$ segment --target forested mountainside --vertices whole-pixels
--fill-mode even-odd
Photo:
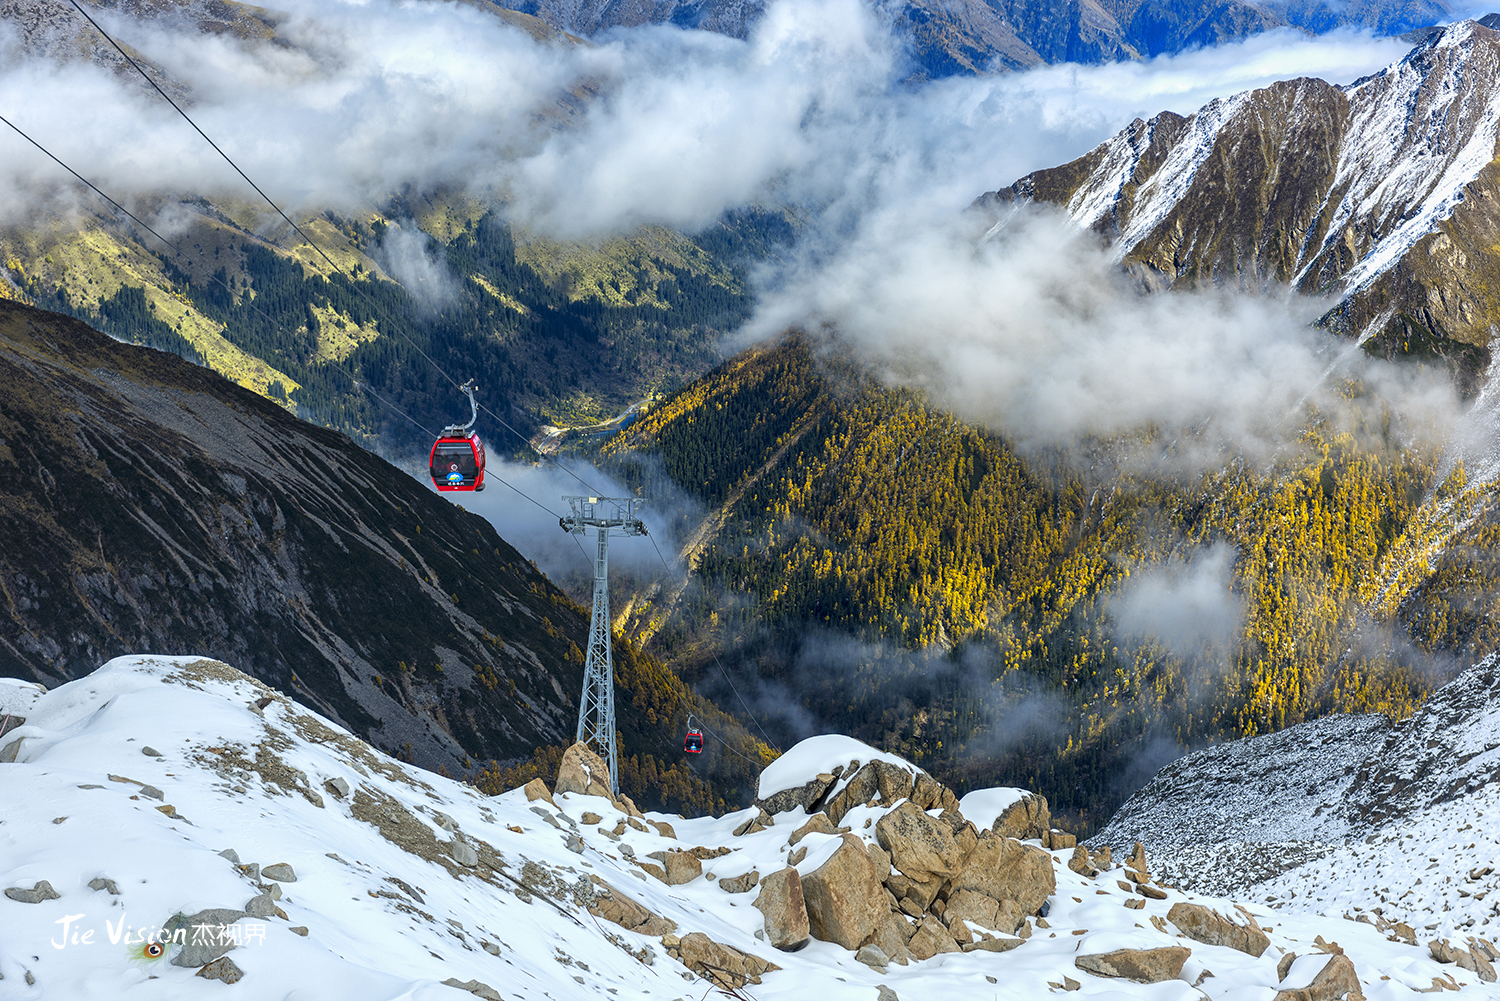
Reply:
[[[749,308],[740,273],[725,262],[743,259],[743,245],[784,238],[787,224],[779,216],[739,213],[695,240],[657,228],[589,247],[517,239],[510,225],[487,210],[442,198],[387,206],[390,217],[405,219],[405,230],[378,214],[362,221],[329,215],[308,221],[304,228],[343,270],[334,270],[301,239],[267,240],[257,215],[236,219],[207,202],[185,203],[191,221],[179,255],[94,218],[80,227],[0,233],[0,244],[14,297],[84,319],[121,338],[191,357],[317,421],[400,450],[422,436],[408,420],[353,384],[353,377],[427,427],[442,427],[466,408],[425,354],[458,378],[477,378],[484,402],[525,435],[543,421],[565,425],[612,416],[643,395],[690,380],[713,363],[715,334],[739,323]],[[410,289],[390,279],[380,266],[386,242],[420,229],[439,238],[420,235],[434,280],[450,280],[435,304],[420,283]],[[504,452],[523,443],[515,438],[496,442]]]
[[[480,519],[336,432],[300,421],[264,398],[164,352],[119,343],[66,316],[0,301],[0,673],[52,685],[84,676],[109,658],[130,652],[228,657],[383,749],[429,768],[473,776],[528,759],[537,748],[571,743],[581,685],[588,616]],[[748,801],[761,754],[757,743],[650,657],[621,642],[616,648],[623,789],[643,800],[696,811]],[[678,744],[689,710],[703,718],[745,757],[714,747],[696,773],[680,763]]]
[[[1380,34],[1397,34],[1447,19],[1454,8],[1445,0],[1365,0],[1346,4],[1319,0],[1069,0],[1063,4],[1037,0],[907,0],[878,5],[883,17],[907,45],[915,73],[932,78],[1026,68],[1059,62],[1099,63],[1144,58],[1227,42],[1286,25],[1317,33],[1343,26],[1364,27]],[[615,27],[665,22],[744,38],[767,9],[762,0],[502,0],[501,5],[529,14],[563,30],[589,35]]]
[[[787,216],[753,209],[731,212],[693,238],[659,226],[602,239],[567,244],[513,229],[499,207],[434,184],[383,194],[364,210],[343,215],[311,209],[297,216],[301,235],[263,206],[184,191],[152,191],[138,211],[171,232],[172,247],[92,200],[56,215],[41,207],[0,229],[0,295],[73,315],[120,338],[169,350],[202,363],[307,417],[399,454],[426,447],[414,422],[440,429],[466,406],[426,356],[459,380],[476,378],[486,404],[527,438],[543,423],[570,426],[608,419],[654,391],[676,388],[719,360],[711,342],[742,321],[748,310],[744,269],[793,234]],[[148,87],[109,42],[70,7],[30,0],[0,0],[20,54],[39,63],[88,62],[109,69],[127,89]],[[230,35],[306,56],[307,39],[286,37],[287,14],[233,2],[205,6],[177,0],[111,0],[98,6],[131,19],[135,30],[190,25],[205,36]],[[541,130],[570,128],[598,94],[594,80],[562,86],[534,115]],[[477,1],[471,5],[554,46],[578,44],[533,17]],[[179,101],[193,102],[186,85],[143,57],[145,67]],[[522,439],[503,432],[501,451],[522,447]]]
[[[910,390],[885,388],[803,336],[739,355],[661,405],[605,446],[615,470],[650,493],[665,493],[667,480],[709,508],[705,526],[686,546],[698,583],[632,606],[627,630],[687,678],[714,692],[719,684],[704,649],[723,649],[783,732],[834,725],[921,764],[961,788],[1008,783],[1037,789],[1085,829],[1101,820],[1175,748],[1275,730],[1334,711],[1377,711],[1406,716],[1437,682],[1410,652],[1452,644],[1434,599],[1415,597],[1438,511],[1477,503],[1460,466],[1439,483],[1434,453],[1402,446],[1386,427],[1327,435],[1314,426],[1270,470],[1238,461],[1196,478],[1138,475],[1114,468],[1108,454],[1017,454],[1004,442],[933,408]],[[1211,566],[1222,559],[1209,601],[1238,603],[1244,616],[1227,635],[1122,637],[1120,604],[1133,582],[1173,580]],[[1490,631],[1472,628],[1463,638],[1466,655],[1493,647]],[[1202,601],[1189,589],[1160,601]],[[1414,568],[1393,582],[1391,566]]]
[[[1020,200],[1056,205],[1110,240],[1116,256],[1151,288],[1232,285],[1255,292],[1278,282],[1335,300],[1323,322],[1384,357],[1442,357],[1469,391],[1475,390],[1490,364],[1489,342],[1500,316],[1500,288],[1494,281],[1494,251],[1500,231],[1500,31],[1500,17],[1492,15],[1432,33],[1398,64],[1345,88],[1305,77],[1213,102],[1186,118],[1168,112],[1133,124],[1077,161],[1028,175],[983,201],[996,211]]]

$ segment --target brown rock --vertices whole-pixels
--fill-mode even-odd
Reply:
[[[821,773],[812,780],[803,786],[779,791],[763,799],[757,799],[754,805],[769,815],[773,815],[788,811],[801,806],[810,814],[816,811],[826,793],[836,782],[838,773]]]
[[[1495,982],[1496,972],[1492,964],[1485,954],[1485,950],[1477,946],[1471,950],[1452,945],[1446,940],[1435,939],[1429,942],[1429,949],[1434,959],[1442,963],[1453,963],[1464,969],[1475,973],[1482,981]]]
[[[787,867],[760,880],[760,891],[753,905],[763,913],[766,939],[772,946],[782,951],[798,951],[809,942],[810,924],[800,877],[796,869]]]
[[[760,832],[774,825],[774,819],[762,808],[756,815],[748,819],[731,833],[737,837]]]
[[[658,915],[608,883],[597,883],[596,888],[596,900],[588,907],[589,913],[641,934],[655,937],[674,932],[677,926],[671,919]]]
[[[1279,991],[1273,1001],[1336,1001],[1347,997],[1347,1001],[1363,1001],[1361,985],[1352,962],[1347,956],[1337,954],[1331,955],[1328,962],[1307,987],[1300,989]]]
[[[948,824],[933,818],[908,800],[879,819],[875,827],[879,846],[890,853],[892,865],[910,878],[925,881],[934,875],[947,876],[952,874],[963,858],[963,854]]]
[[[622,794],[612,802],[614,807],[632,818],[643,818],[643,814],[629,796]],[[632,822],[632,825],[639,830],[645,830],[644,826]]]
[[[676,840],[675,830],[670,823],[663,821],[651,820],[647,820],[646,823],[657,830],[658,835]]]
[[[744,893],[755,887],[759,881],[759,874],[757,870],[753,870],[739,876],[720,879],[717,883],[721,889],[729,893]]]
[[[937,876],[922,880],[914,880],[897,871],[891,873],[885,877],[886,884],[899,900],[908,900],[918,907],[920,913],[928,909],[944,886],[946,881],[943,877]]]
[[[1167,899],[1167,895],[1165,891],[1145,883],[1141,883],[1136,886],[1136,891],[1145,897],[1157,900],[1163,900]]]
[[[736,990],[748,983],[760,984],[760,974],[781,968],[752,954],[748,954],[713,940],[701,932],[694,932],[682,937],[677,947],[678,958],[687,967],[723,989]]]
[[[1050,850],[1064,850],[1074,848],[1076,844],[1076,836],[1053,828],[1045,832],[1042,839],[1044,847]]]
[[[840,847],[817,869],[802,877],[802,888],[812,936],[835,943],[853,951],[868,937],[883,916],[889,913],[881,880],[860,838],[846,833]]]
[[[1045,797],[1026,791],[1018,801],[1001,813],[992,824],[991,830],[998,835],[1023,840],[1041,838],[1050,828],[1050,811]]]
[[[601,796],[608,800],[614,799],[610,788],[608,767],[592,749],[583,743],[575,743],[566,750],[560,764],[557,780],[554,787],[557,794],[572,793]]]
[[[1056,880],[1051,857],[1047,852],[1012,838],[1002,838],[986,830],[980,834],[977,846],[962,863],[962,868],[949,880],[950,893],[965,889],[975,890],[999,901],[1014,900],[1026,915],[1035,913],[1056,889]]]
[[[206,979],[219,980],[227,984],[234,984],[243,978],[243,972],[228,956],[222,956],[198,968],[196,976]]]
[[[1143,881],[1149,877],[1149,869],[1143,844],[1137,840],[1134,846],[1133,852],[1126,864],[1128,868],[1134,870],[1142,876],[1137,881]]]
[[[1139,983],[1156,983],[1177,978],[1191,952],[1189,948],[1177,946],[1151,949],[1122,949],[1107,953],[1079,956],[1075,958],[1075,967],[1098,976],[1128,979]]]
[[[601,823],[603,818],[600,814],[589,811],[584,811],[580,818],[581,823],[588,825],[595,825]]]
[[[1178,902],[1168,911],[1167,919],[1189,938],[1210,945],[1228,947],[1259,958],[1269,945],[1269,939],[1262,930],[1251,924],[1239,924],[1200,904]],[[1142,885],[1142,892],[1150,888]]]
[[[1134,899],[1129,899],[1124,902],[1124,906],[1129,909],[1143,909],[1145,906],[1145,901],[1142,899],[1136,898]]]
[[[985,936],[962,946],[962,951],[966,952],[979,951],[1004,952],[1012,950],[1024,944],[1024,940],[1018,937],[1002,938],[991,936]]]
[[[904,919],[893,913],[886,912],[862,945],[876,945],[890,961],[902,965],[907,965],[910,957],[907,942],[911,932]]]
[[[541,778],[533,778],[523,787],[526,797],[529,802],[540,800],[544,801],[556,808],[556,804],[551,793]]]
[[[451,977],[441,982],[445,985],[467,991],[486,1001],[503,1001],[502,996],[490,986],[475,979],[465,982],[461,982],[455,977]]]
[[[962,889],[950,896],[943,916],[950,925],[956,920],[961,920],[986,928],[998,928],[997,916],[1000,905],[996,900],[974,890]]]
[[[1068,868],[1073,871],[1089,878],[1093,878],[1098,875],[1098,870],[1091,863],[1088,850],[1083,846],[1076,846],[1068,863]]]
[[[907,945],[912,956],[919,960],[924,960],[940,953],[959,952],[960,948],[948,931],[937,917],[928,914],[923,920]]]
[[[1285,953],[1278,961],[1277,966],[1277,973],[1278,983],[1284,980],[1297,957],[1297,953],[1293,952]]]
[[[1112,851],[1111,847],[1106,846],[1097,852],[1092,854],[1091,859],[1092,864],[1098,869],[1102,871],[1107,870],[1113,866]]]
[[[833,834],[837,833],[835,827],[826,814],[820,812],[814,814],[801,826],[790,835],[788,841],[788,846],[795,846],[809,833]]]
[[[671,886],[691,882],[702,874],[702,861],[692,853],[681,851],[670,851],[665,853],[662,861],[665,874],[664,882]]]
[[[939,803],[943,787],[940,783],[925,772],[917,772],[910,798],[923,810],[931,809]]]
[[[822,808],[834,823],[838,824],[849,810],[873,800],[879,792],[880,775],[873,762],[859,769],[842,789],[830,799]]]

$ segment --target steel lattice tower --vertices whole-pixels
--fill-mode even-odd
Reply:
[[[564,496],[573,513],[559,520],[563,530],[576,535],[584,535],[588,526],[596,529],[596,543],[592,610],[576,741],[590,745],[608,763],[611,792],[618,794],[618,782],[611,625],[608,594],[608,542],[610,535],[637,536],[646,534],[645,526],[635,513],[645,501],[635,498],[611,498]]]

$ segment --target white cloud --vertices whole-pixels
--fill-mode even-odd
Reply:
[[[1403,45],[1346,32],[1312,39],[1290,31],[1144,63],[1049,67],[1022,74],[907,84],[896,46],[859,0],[780,0],[746,41],[668,27],[621,30],[588,44],[542,44],[477,8],[442,2],[295,0],[283,29],[291,48],[115,18],[107,23],[191,89],[196,120],[275,198],[293,207],[358,210],[406,188],[456,187],[497,200],[534,231],[580,238],[655,222],[692,229],[747,201],[793,204],[808,224],[798,251],[759,276],[762,303],[748,333],[760,337],[797,324],[834,327],[896,380],[919,383],[964,415],[1023,441],[1050,443],[1156,424],[1168,430],[1197,429],[1205,456],[1241,439],[1273,448],[1288,413],[1321,386],[1336,346],[1305,329],[1320,304],[1294,299],[1174,295],[1143,299],[1122,284],[1089,239],[1041,217],[1018,218],[999,239],[978,246],[962,209],[976,197],[1030,170],[1076,157],[1135,117],[1169,109],[1187,113],[1208,99],[1298,73],[1347,80],[1398,58]],[[12,43],[0,73],[0,104],[41,142],[123,201],[159,193],[197,193],[251,203],[245,186],[162,101],[94,66],[23,57]],[[11,219],[49,201],[60,171],[17,140],[0,142],[0,214]],[[444,286],[428,255],[396,238],[387,264],[416,288]],[[556,111],[567,96],[581,111],[564,127]],[[1441,394],[1426,384],[1409,396],[1420,404]]]

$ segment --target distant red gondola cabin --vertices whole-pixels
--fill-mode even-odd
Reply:
[[[446,434],[437,439],[432,449],[429,464],[434,486],[440,491],[479,491],[484,489],[485,451],[482,441],[476,433],[471,432],[459,435]]]
[[[687,732],[684,743],[684,752],[696,754],[702,753],[703,747],[703,734],[698,729],[692,729]]]

